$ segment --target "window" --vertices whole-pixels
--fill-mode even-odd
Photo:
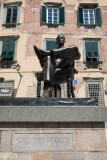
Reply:
[[[6,40],[2,41],[2,52],[0,56],[2,62],[3,61],[9,61],[13,60],[15,52],[15,40]]]
[[[17,22],[18,8],[17,6],[11,6],[13,7],[8,7],[7,10],[6,23],[7,24],[16,24]]]
[[[9,2],[5,4],[4,5],[4,10],[5,14],[4,12],[5,17],[3,26],[10,27],[14,27],[19,24],[19,17],[20,7],[22,4],[22,2],[21,1],[17,2],[18,1],[14,2]]]
[[[84,8],[83,13],[84,24],[95,24],[95,15],[93,14],[95,14],[94,11],[95,10],[91,10],[85,9]]]
[[[65,7],[57,7],[53,5],[53,7],[49,7],[44,5],[45,6],[41,6],[41,23],[54,24],[64,24],[65,22]]]
[[[92,8],[94,7],[88,8],[90,7],[85,6],[86,8],[79,6],[78,9],[78,23],[82,25],[101,25],[102,23],[102,21],[101,8]]]
[[[18,41],[19,36],[13,35],[15,36],[0,37],[0,68],[5,68],[3,69],[7,68],[11,68],[13,64],[17,62],[16,58],[16,54],[17,50],[16,49]]]
[[[103,85],[102,81],[94,80],[90,80],[86,82],[87,86],[86,84],[87,90],[87,97],[92,98],[97,98],[98,102],[98,103],[99,106],[103,106],[104,105],[103,92]]]
[[[52,23],[57,24],[58,23],[58,19],[59,11],[57,8],[51,9],[53,8],[48,8],[47,11],[47,23],[49,23],[54,24]]]
[[[84,57],[84,69],[90,68],[97,69],[99,68],[101,71],[102,67],[102,63],[100,55],[100,40],[85,40],[84,45],[85,45],[84,52],[85,50],[84,54],[85,52]]]
[[[0,97],[12,97],[13,96],[14,88],[14,81],[3,81],[5,82],[0,82]]]
[[[99,54],[98,45],[98,41],[85,41],[85,45],[86,57],[86,61],[99,61]]]
[[[56,40],[46,40],[46,51],[49,51],[54,49],[57,48],[58,44],[57,46]]]

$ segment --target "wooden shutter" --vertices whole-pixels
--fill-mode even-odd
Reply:
[[[91,52],[92,48],[92,43],[90,42],[85,42],[85,44],[86,54],[87,58],[92,58],[93,57],[92,54],[92,50]]]
[[[59,45],[55,42],[57,41],[53,41],[53,48],[51,49],[56,49],[58,46]]]
[[[9,59],[10,57],[12,61],[14,55],[15,49],[15,40],[11,40],[7,43],[9,43],[9,48],[8,52],[6,56],[6,58],[8,58]]]
[[[17,23],[17,17],[18,11],[18,7],[13,7],[13,12],[12,19],[12,23]]]
[[[97,42],[92,41],[90,42],[85,42],[85,45],[87,58],[91,58],[94,59],[92,58],[98,59],[99,58],[98,47],[98,42],[96,41]]]
[[[7,15],[6,20],[6,24],[10,24],[11,22],[12,9],[13,8],[7,8]]]
[[[96,25],[101,25],[102,23],[102,19],[101,8],[95,8],[95,19]]]
[[[2,52],[0,58],[6,58],[6,55],[8,51],[8,41],[3,41],[2,46]]]
[[[92,46],[94,57],[92,58],[99,58],[98,47],[98,42],[92,42]]]
[[[41,6],[41,23],[46,23],[47,21],[47,7],[45,6]]]
[[[46,40],[46,50],[49,51],[54,49],[57,48],[58,45],[57,44],[55,40]]]
[[[59,10],[59,24],[65,24],[65,7],[60,7]]]
[[[16,24],[17,22],[18,8],[17,6],[15,6],[7,8],[7,15],[6,20],[6,24]]]
[[[83,24],[83,7],[78,7],[78,24]]]
[[[50,40],[46,40],[46,51],[48,51],[52,50],[52,41]]]

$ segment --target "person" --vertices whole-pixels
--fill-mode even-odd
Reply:
[[[56,39],[56,42],[58,45],[57,49],[56,49],[49,51],[45,51],[37,48],[37,46],[34,46],[34,49],[37,56],[40,61],[41,66],[43,69],[42,74],[43,72],[43,78],[41,78],[44,82],[44,93],[45,97],[52,97],[52,87],[53,83],[58,82],[60,83],[65,81],[66,78],[67,84],[67,94],[70,98],[72,93],[72,97],[76,97],[75,96],[73,88],[73,84],[74,74],[75,73],[77,72],[75,68],[74,67],[74,61],[79,59],[80,58],[80,54],[77,47],[73,45],[72,46],[64,47],[65,40],[65,36],[63,34],[59,34]]]

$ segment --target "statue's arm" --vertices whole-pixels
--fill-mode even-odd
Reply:
[[[46,56],[50,55],[50,51],[46,51],[39,48],[35,45],[34,44],[34,49],[37,56]]]

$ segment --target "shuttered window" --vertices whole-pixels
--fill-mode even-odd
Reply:
[[[104,100],[103,96],[104,98],[103,91],[103,86],[102,81],[88,81],[86,87],[87,85],[87,97],[92,98],[96,98],[98,100],[98,104],[99,106],[103,106],[104,104]]]
[[[46,51],[49,51],[54,49],[57,48],[58,45],[57,44],[55,40],[46,40]]]
[[[79,24],[90,25],[101,25],[102,23],[102,19],[101,8],[87,9],[86,9],[82,7],[78,7],[78,22]]]
[[[56,24],[64,24],[65,22],[65,7],[54,8],[50,8],[46,6],[41,6],[41,23]]]
[[[16,6],[11,6],[13,7],[8,7],[7,10],[6,23],[7,24],[16,24],[17,22],[18,11],[18,7]]]
[[[15,51],[15,40],[6,40],[2,42],[2,52],[0,56],[1,60],[13,60],[14,55]]]
[[[85,41],[85,45],[86,55],[86,61],[99,61],[99,56],[98,43],[97,41]]]

